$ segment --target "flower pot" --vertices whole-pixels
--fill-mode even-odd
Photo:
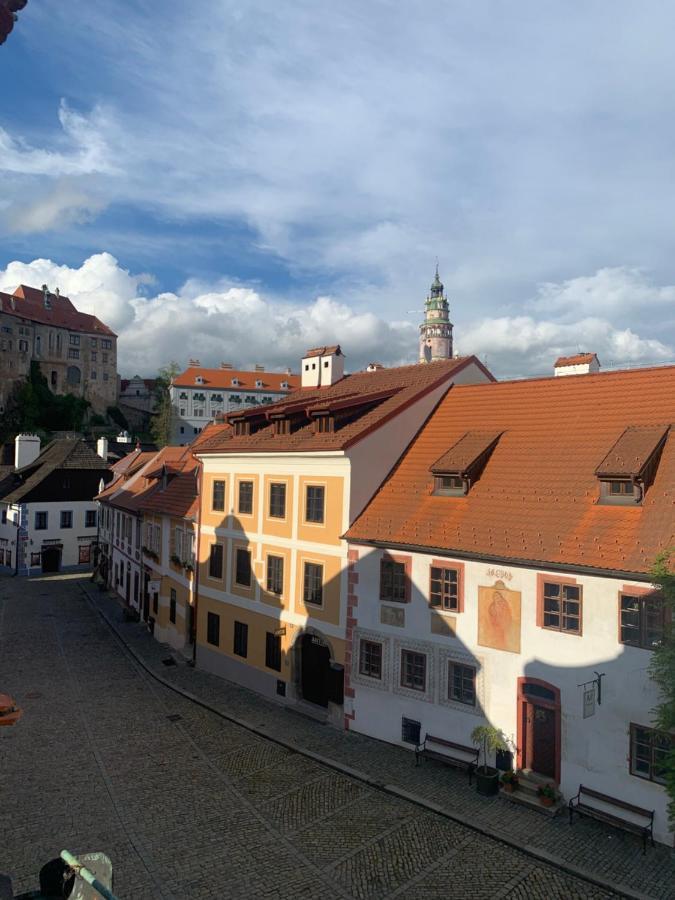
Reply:
[[[545,807],[549,807],[553,806],[554,802],[554,798],[546,796],[540,796],[539,800],[541,804]]]
[[[485,796],[492,796],[497,794],[499,789],[499,771],[491,767],[479,767],[475,772],[477,792]]]
[[[502,782],[502,787],[503,791],[510,794],[514,792],[516,785],[514,782]]]

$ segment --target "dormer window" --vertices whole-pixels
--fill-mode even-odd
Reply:
[[[261,379],[257,379],[255,383],[256,388],[262,388],[263,386],[263,382]]]
[[[275,420],[274,425],[275,431],[275,435],[286,435],[290,434],[290,420],[281,418]]]
[[[501,436],[501,432],[467,432],[442,456],[431,467],[431,472],[434,477],[433,494],[443,496],[464,496],[469,492],[472,486],[480,477]]]
[[[288,389],[289,387],[289,383],[286,381],[282,381],[281,384],[281,389]]]
[[[231,381],[232,386],[236,387],[240,386],[240,381],[237,377],[233,377]]]
[[[434,494],[438,495],[457,496],[463,496],[467,491],[467,483],[461,476],[455,475],[437,475],[434,479]]]
[[[234,434],[238,437],[242,436],[246,436],[250,434],[250,422],[243,420],[241,421],[236,421],[234,424]]]
[[[199,385],[203,385],[204,384],[204,380],[203,376],[196,376],[195,379],[195,383]]]
[[[669,429],[665,424],[655,426],[630,426],[624,430],[598,467],[595,473],[599,480],[599,505],[640,505],[645,493],[654,480],[663,447],[667,438]]]
[[[333,416],[325,415],[315,417],[314,427],[315,433],[332,433],[335,429],[335,420]]]

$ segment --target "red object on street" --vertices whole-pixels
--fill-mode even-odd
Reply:
[[[23,711],[17,707],[14,700],[8,695],[4,694],[0,694],[0,726],[10,726],[15,724],[22,715]]]

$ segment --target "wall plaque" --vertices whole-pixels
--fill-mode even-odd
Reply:
[[[498,581],[493,587],[479,587],[478,608],[478,644],[500,650],[516,653],[520,653],[521,637],[521,593],[507,589]]]
[[[381,606],[380,613],[380,620],[382,624],[398,627],[404,627],[405,623],[405,610],[402,608],[398,608],[387,606]]]

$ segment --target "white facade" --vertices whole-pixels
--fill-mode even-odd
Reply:
[[[119,510],[103,502],[100,506],[100,541],[107,560],[107,568],[106,579],[109,586],[133,608],[139,610],[142,596],[142,583],[141,543],[142,523],[140,516]]]
[[[243,387],[234,371],[226,387],[215,387],[197,383],[193,386],[173,385],[169,388],[173,413],[172,444],[183,446],[191,442],[203,429],[208,423],[214,421],[216,417],[258,405],[268,405],[286,397],[291,387],[283,387],[290,382],[281,381],[281,390],[273,390],[264,386],[264,373],[252,373],[252,386]],[[224,370],[223,375],[228,376],[228,372]],[[259,379],[254,376],[260,374]]]
[[[419,723],[421,738],[427,733],[470,746],[473,727],[487,722],[503,730],[512,746],[514,768],[523,764],[528,725],[524,717],[529,689],[550,694],[556,718],[557,781],[564,799],[576,794],[580,783],[655,812],[654,829],[656,840],[672,843],[667,824],[665,787],[631,772],[631,725],[650,728],[658,692],[647,674],[652,652],[619,642],[619,593],[642,593],[648,584],[568,572],[555,572],[392,550],[393,557],[406,563],[410,584],[408,602],[380,601],[380,567],[384,551],[352,544],[360,557],[354,568],[359,580],[353,589],[358,599],[351,616],[355,617],[350,675],[353,697],[349,703],[354,716],[350,729],[412,749],[402,738],[402,718]],[[538,595],[546,581],[573,581],[582,591],[582,634],[550,630],[538,624]],[[430,606],[430,569],[435,559],[460,572],[462,606],[458,612],[444,612]],[[478,605],[497,593],[508,597],[513,618],[510,625],[511,651],[486,645],[484,619],[489,609]],[[475,669],[475,706],[450,697],[449,679],[452,662]],[[401,658],[405,649],[426,657],[424,691],[402,686]],[[378,642],[382,648],[381,678],[362,675],[362,641]],[[595,703],[593,714],[584,719],[584,683],[593,681],[596,672],[603,673],[601,706]]]
[[[83,501],[64,501],[54,502],[41,501],[22,504],[10,504],[0,503],[0,567],[25,575],[34,575],[49,571],[86,570],[93,567],[95,549],[97,542],[97,505],[93,500]]]

